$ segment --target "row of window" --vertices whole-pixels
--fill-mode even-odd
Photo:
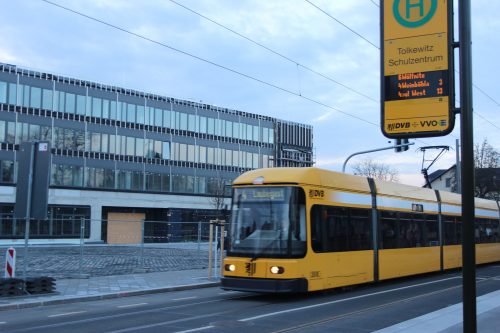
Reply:
[[[53,164],[52,168],[51,185],[57,186],[80,187],[125,190],[185,193],[208,194],[219,194],[221,184],[230,185],[233,179],[223,179],[215,177],[160,173],[136,171],[118,170],[107,168],[86,167],[60,164]],[[230,187],[226,187],[227,192]]]
[[[273,167],[273,162],[270,155],[254,153],[236,150],[168,142],[145,138],[139,138],[120,135],[92,132],[86,133],[82,130],[54,127],[53,132],[51,127],[25,123],[17,123],[0,121],[0,142],[15,143],[26,141],[44,140],[51,141],[54,148],[78,151],[85,151],[151,158],[168,159],[178,161],[213,164],[223,166],[229,166],[245,168]]]
[[[499,220],[480,218],[475,220],[475,243],[496,243],[500,242],[500,237]],[[444,228],[444,245],[457,245],[462,243],[462,226],[461,217],[443,216]]]
[[[31,86],[0,81],[0,103],[8,103],[26,107],[39,108],[48,110],[127,122],[194,132],[265,143],[274,143],[274,130],[270,128],[191,114],[142,105],[131,104],[124,102],[74,94],[50,89],[45,89]]]
[[[409,213],[386,211],[380,211],[380,249],[409,248],[418,247],[439,246],[439,229],[437,217],[436,215]]]
[[[48,211],[48,220],[34,220],[30,221],[30,238],[36,238],[45,237],[43,238],[79,237],[81,232],[81,221],[85,218],[85,239],[90,236],[90,207],[76,207],[54,206],[50,205]],[[0,238],[23,238],[25,234],[25,220],[16,220],[12,218],[12,207],[6,206],[0,206]]]
[[[373,249],[372,233],[371,210],[345,207],[314,205],[311,210],[311,231],[312,247],[315,252],[336,252],[366,250]],[[379,249],[409,248],[439,246],[439,228],[437,215],[384,211],[379,211]],[[477,219],[475,225],[475,235],[476,243],[500,243],[500,225],[498,220],[488,219]],[[460,217],[443,216],[443,237],[444,245],[461,244],[461,224]]]
[[[315,252],[335,252],[365,250],[372,249],[371,224],[371,214],[369,209],[356,209],[345,207],[340,207],[316,205],[311,208],[311,229],[312,247]]]
[[[312,142],[313,138],[312,128],[306,126],[282,122],[278,128],[278,133],[277,142],[287,145],[300,146],[312,146]]]

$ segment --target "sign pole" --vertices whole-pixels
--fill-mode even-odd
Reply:
[[[28,254],[28,250],[30,227],[30,223],[32,203],[32,193],[33,173],[35,150],[35,144],[32,143],[26,146],[26,148],[29,149],[29,169],[28,176],[27,199],[25,219],[25,234],[24,251],[23,274],[23,279],[26,279],[27,275],[28,259],[29,259]],[[15,191],[19,191],[21,190],[18,186]]]
[[[213,253],[213,232],[215,221],[216,220],[210,220],[209,225],[209,250],[208,271],[208,278],[211,279],[212,279],[212,273]]]
[[[473,109],[472,96],[471,35],[470,0],[459,0],[459,17],[460,63],[461,139],[461,146],[462,164],[461,168],[462,194],[462,238],[463,282],[463,332],[475,333],[477,329],[476,306],[476,283],[475,260],[474,194],[474,167],[473,144],[473,120],[472,113]]]

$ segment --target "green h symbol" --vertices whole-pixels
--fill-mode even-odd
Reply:
[[[424,16],[424,0],[419,0],[415,3],[412,3],[412,0],[406,0],[406,18],[409,19],[411,15],[410,14],[410,10],[415,7],[419,8],[420,10],[420,15],[421,17]]]

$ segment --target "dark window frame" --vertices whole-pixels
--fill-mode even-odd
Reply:
[[[311,232],[312,248],[315,253],[343,252],[356,251],[373,250],[372,233],[372,221],[370,208],[358,208],[342,206],[326,205],[313,205],[310,212],[311,222]]]

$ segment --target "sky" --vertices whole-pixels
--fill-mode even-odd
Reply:
[[[314,129],[314,146],[316,167],[339,171],[347,157],[356,152],[391,146],[395,142],[383,136],[380,127],[380,24],[378,0],[331,1],[327,0],[49,0],[88,17],[81,16],[42,0],[0,0],[0,61],[28,68],[146,92],[219,106],[311,125]],[[500,42],[500,1],[472,0],[472,9],[473,116],[474,142],[479,143],[486,139],[495,149],[500,150],[500,65],[498,61]],[[451,148],[428,170],[447,169],[456,163],[456,140],[460,138],[460,121],[457,115],[454,131],[447,136],[414,140],[408,151],[396,154],[393,149],[355,157],[348,161],[346,172],[352,172],[352,166],[367,158],[390,165],[399,172],[399,182],[423,186],[421,147],[445,145]],[[428,150],[424,158],[431,161],[438,150]]]

